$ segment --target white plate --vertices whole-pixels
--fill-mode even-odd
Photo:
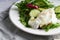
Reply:
[[[46,32],[43,30],[34,29],[25,27],[19,20],[19,13],[17,7],[16,8],[15,3],[11,8],[9,14],[9,16],[13,24],[17,26],[15,27],[17,27],[22,30],[29,33],[37,35],[55,35],[60,33],[60,28],[51,29],[47,32]],[[59,5],[60,4],[60,0],[53,0],[49,0],[52,2],[53,1],[54,3],[54,5]],[[18,2],[19,2],[19,1],[18,0]]]

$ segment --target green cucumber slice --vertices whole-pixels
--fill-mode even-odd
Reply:
[[[40,11],[36,9],[35,9],[31,10],[32,11],[28,14],[32,17],[37,17],[39,15]]]
[[[56,7],[55,8],[55,13],[60,13],[60,5]]]

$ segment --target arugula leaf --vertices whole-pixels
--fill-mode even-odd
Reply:
[[[28,3],[31,3],[35,1],[36,0],[24,0]]]
[[[29,13],[31,9],[26,7],[27,2],[26,1],[22,1],[16,4],[17,8],[18,7],[20,18],[20,22],[27,27],[31,27],[28,25],[28,21],[30,18]]]
[[[45,31],[49,31],[49,29],[53,29],[59,27],[60,25],[59,23],[53,24],[52,23],[48,25],[45,25],[41,28],[45,30]]]
[[[47,0],[36,0],[35,5],[39,5],[37,6],[45,8],[51,8],[55,6],[49,1]]]

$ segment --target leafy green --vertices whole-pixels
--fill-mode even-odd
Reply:
[[[40,0],[40,1],[38,0],[38,2],[36,2],[35,4],[38,5],[39,7],[43,7],[43,8],[51,8],[55,6],[49,1],[48,0]],[[37,1],[37,0],[36,0]]]
[[[30,27],[28,24],[29,17],[30,19],[29,13],[31,9],[27,8],[26,6],[27,2],[24,1],[20,1],[22,2],[16,4],[17,8],[18,7],[20,18],[20,22],[27,27]]]
[[[24,0],[28,3],[33,3],[31,4],[36,5],[43,8],[51,8],[55,6],[49,1],[47,0]]]
[[[28,3],[31,3],[40,7],[45,8],[51,8],[55,6],[49,1],[47,0],[24,0]]]
[[[60,25],[59,23],[53,24],[52,23],[48,25],[45,25],[41,28],[44,29],[46,30],[44,31],[49,31],[47,30],[52,29],[59,27]]]

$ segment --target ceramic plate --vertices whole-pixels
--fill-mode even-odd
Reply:
[[[29,33],[37,35],[55,35],[60,33],[60,28],[51,29],[47,32],[43,30],[34,29],[25,27],[19,20],[19,14],[18,9],[15,5],[15,3],[11,8],[9,14],[9,16],[13,24],[20,29],[28,33]],[[49,1],[53,2],[55,6],[59,5],[60,4],[60,0],[51,0]],[[18,2],[20,2],[19,0]],[[16,1],[16,3],[17,3],[17,2]]]

